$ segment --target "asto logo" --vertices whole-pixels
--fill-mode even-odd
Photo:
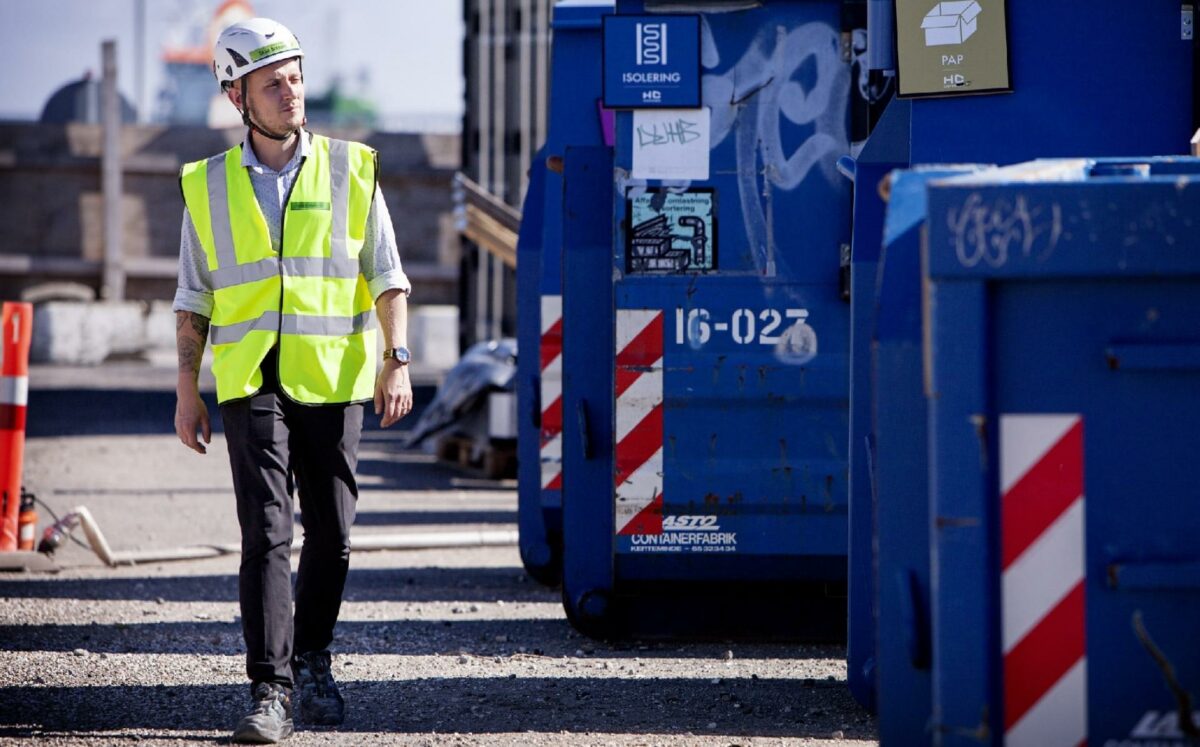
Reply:
[[[716,531],[720,529],[717,516],[712,515],[708,516],[666,516],[663,520],[663,527],[665,531]]]
[[[668,65],[667,38],[667,23],[637,23],[636,28],[636,39],[637,65],[642,66],[656,65],[663,66]]]

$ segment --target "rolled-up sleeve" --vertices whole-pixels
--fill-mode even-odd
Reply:
[[[368,288],[373,299],[377,299],[384,292],[395,289],[404,292],[406,296],[411,295],[411,284],[402,267],[391,218],[381,189],[376,189],[368,217],[364,245],[359,256],[361,273],[368,283]]]
[[[185,207],[182,221],[177,288],[173,303],[173,311],[188,311],[208,318],[212,316],[214,304],[211,275],[206,257],[189,213]]]

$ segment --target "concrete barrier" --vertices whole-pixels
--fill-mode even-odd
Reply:
[[[31,349],[31,362],[76,365],[94,365],[100,363],[113,354],[133,354],[142,352],[147,346],[147,321],[146,306],[139,302],[110,303],[106,302],[87,303],[68,301],[54,301],[36,305],[34,310],[33,339]]]
[[[459,361],[458,338],[459,311],[456,306],[446,305],[424,305],[413,307],[409,322],[409,346],[415,359],[431,369],[447,371],[455,366]]]

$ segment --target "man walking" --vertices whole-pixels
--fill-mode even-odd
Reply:
[[[248,132],[243,143],[217,156],[182,167],[181,184],[185,204],[176,310],[179,365],[175,430],[185,445],[204,455],[211,436],[209,417],[196,383],[204,346],[211,343],[219,406],[230,455],[242,541],[239,594],[253,707],[235,727],[234,741],[272,743],[292,733],[292,693],[297,693],[301,721],[332,726],[344,720],[344,703],[331,674],[330,648],[348,569],[350,528],[355,516],[357,451],[363,420],[363,403],[372,400],[385,428],[411,412],[412,392],[407,371],[406,327],[408,280],[402,271],[387,207],[377,185],[376,153],[362,144],[329,139],[306,131],[302,49],[292,32],[275,21],[257,17],[225,28],[215,45],[213,67],[223,92],[241,113]],[[292,484],[298,490],[304,536],[292,608],[290,552],[293,530]],[[383,369],[377,374],[377,327],[383,333]]]

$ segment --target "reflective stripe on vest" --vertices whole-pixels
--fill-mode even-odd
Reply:
[[[328,336],[342,336],[359,333],[376,325],[375,311],[368,311],[352,317],[303,316],[291,314],[280,315],[277,311],[266,312],[256,319],[229,325],[210,327],[210,342],[215,345],[238,343],[254,330],[280,331],[284,334]]]
[[[376,171],[374,151],[362,145],[313,135],[311,151],[301,167],[284,209],[280,257],[272,249],[268,230],[246,168],[241,165],[241,145],[210,159],[185,165],[180,175],[184,196],[198,237],[207,257],[214,290],[214,309],[209,338],[214,352],[213,368],[220,402],[251,396],[262,386],[259,364],[276,343],[280,351],[280,384],[287,395],[302,403],[321,404],[368,400],[373,394],[375,367],[375,318],[372,301],[357,258],[364,242],[367,216],[375,187]]]

